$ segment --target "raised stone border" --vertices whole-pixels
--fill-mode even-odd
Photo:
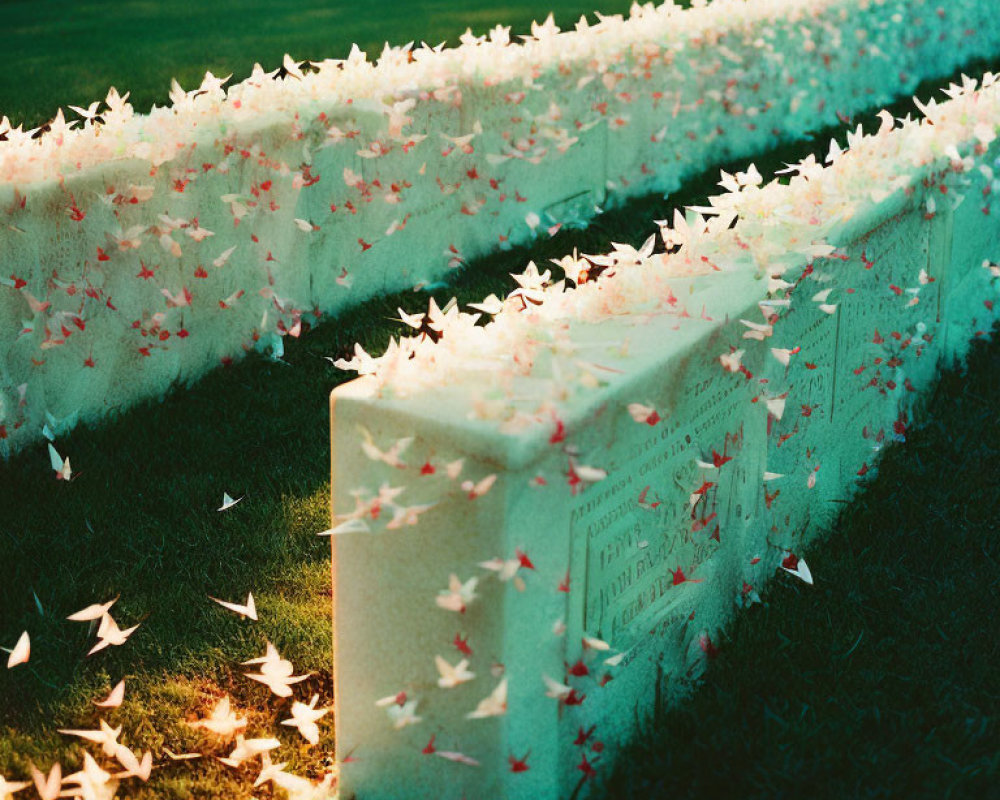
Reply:
[[[426,334],[396,343],[378,360],[359,352],[354,366],[365,375],[332,395],[336,707],[341,797],[578,797],[658,704],[671,699],[719,644],[718,629],[736,609],[748,606],[773,574],[809,577],[802,552],[874,468],[881,448],[903,439],[940,367],[964,356],[968,341],[995,322],[1000,228],[992,201],[1000,124],[1000,85],[988,75],[983,88],[953,87],[954,100],[924,108],[930,120],[860,138],[829,167],[803,162],[788,185],[761,186],[753,171],[726,179],[734,191],[712,200],[713,219],[678,218],[663,237],[683,247],[672,256],[619,251],[607,260],[611,275],[566,292],[531,267],[495,321],[482,328],[468,315],[431,309]],[[567,259],[570,275],[591,265]]]
[[[904,93],[920,80],[1000,49],[1000,21],[981,0],[959,0],[940,6],[931,0],[718,0],[705,8],[635,7],[631,19],[612,17],[564,34],[543,23],[524,44],[512,45],[504,28],[445,51],[386,49],[376,67],[355,51],[348,60],[324,62],[314,74],[289,61],[285,81],[274,81],[261,71],[226,92],[210,76],[198,90],[172,92],[173,106],[139,116],[114,92],[99,124],[72,129],[60,116],[38,140],[0,123],[0,338],[0,455],[39,438],[45,423],[55,435],[157,395],[255,347],[280,354],[282,335],[297,335],[312,321],[376,294],[436,281],[467,259],[564,224],[580,224],[605,203],[636,192],[671,191],[705,163],[752,153]]]

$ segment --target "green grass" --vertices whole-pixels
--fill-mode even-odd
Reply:
[[[468,27],[480,35],[499,23],[513,26],[513,33],[528,33],[531,22],[552,10],[559,25],[569,30],[580,16],[599,7],[603,13],[627,13],[631,0],[549,0],[544,5],[530,0],[510,0],[498,3],[463,3],[452,0],[368,0],[362,6],[342,0],[173,0],[168,3],[145,0],[0,0],[0,48],[5,66],[0,72],[0,114],[33,128],[70,104],[85,107],[93,100],[103,100],[110,86],[132,93],[130,100],[138,111],[147,111],[153,103],[165,106],[172,76],[188,90],[200,84],[206,70],[239,81],[249,75],[255,61],[268,69],[277,68],[286,52],[299,59],[345,58],[355,41],[375,60],[386,41],[394,45],[448,42],[458,44],[458,35]]]
[[[29,665],[0,671],[0,775],[25,776],[29,762],[79,764],[81,746],[53,729],[91,726],[100,714],[89,704],[124,676],[129,682],[126,706],[107,715],[133,747],[202,748],[204,740],[183,722],[201,716],[225,690],[252,715],[249,735],[270,735],[289,707],[243,676],[237,662],[262,654],[268,638],[300,669],[315,672],[308,687],[332,701],[329,543],[313,534],[328,527],[328,392],[346,378],[324,358],[347,354],[356,340],[375,353],[402,331],[395,308],[418,309],[428,296],[409,292],[376,299],[288,343],[285,364],[252,357],[158,403],[148,403],[96,430],[80,429],[58,443],[79,476],[68,485],[54,481],[44,447],[35,447],[0,466],[0,643],[9,647],[26,627],[34,645]],[[648,734],[661,746],[643,748],[616,778],[616,794],[641,797],[665,791],[716,796],[720,783],[762,796],[800,796],[804,790],[830,797],[855,796],[892,779],[899,792],[944,794],[963,770],[997,778],[996,721],[984,710],[997,705],[990,670],[997,656],[990,600],[996,597],[995,491],[989,484],[998,436],[987,401],[989,388],[949,375],[929,426],[906,447],[891,453],[870,493],[861,497],[829,543],[809,553],[819,582],[812,591],[778,580],[765,596],[770,606],[736,622],[703,691]],[[611,240],[640,243],[674,206],[697,203],[716,191],[714,167],[671,198],[645,198],[604,214],[585,231],[572,231],[476,262],[436,297],[472,301],[513,288],[508,273],[572,250],[603,252]],[[208,760],[159,770],[148,788],[129,787],[132,798],[250,797],[246,779]],[[88,626],[64,621],[67,613],[121,593],[116,620],[143,624],[127,645],[86,658]],[[285,48],[305,57],[329,55],[277,36],[273,59],[253,40],[278,26],[261,24],[264,6],[246,4],[238,46],[218,69],[249,68],[243,52],[274,64]],[[319,774],[332,753],[332,722],[327,720],[321,745],[312,751],[289,744],[276,754],[300,774]],[[813,151],[825,154],[830,129],[756,160],[764,175]],[[205,595],[242,600],[251,589],[258,601],[260,623],[242,621],[211,603]],[[129,53],[122,30],[109,23],[106,41],[86,45],[107,64]],[[24,114],[40,120],[50,113],[39,97],[78,97],[40,84],[24,91]],[[216,69],[215,63],[177,42],[172,57]],[[979,352],[974,374],[986,380],[1000,349]],[[215,511],[224,491],[247,498],[224,515]],[[29,33],[19,22],[0,35],[26,45]],[[4,21],[24,18],[26,4],[3,4]],[[103,88],[112,74],[97,62],[90,73]],[[82,100],[102,94],[84,81],[78,85]],[[3,80],[23,85],[27,74],[8,71]],[[150,72],[148,78],[161,93],[167,80]],[[155,46],[171,51],[166,29]],[[915,743],[922,747],[919,764],[908,754]],[[413,20],[399,22],[400,30],[417,30]],[[79,12],[108,4],[78,3]],[[13,95],[2,85],[0,107]],[[971,75],[990,65],[966,66]]]

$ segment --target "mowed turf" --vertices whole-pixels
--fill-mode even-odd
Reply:
[[[456,2],[452,0],[366,0],[361,4],[344,0],[189,0],[0,0],[0,49],[5,63],[0,71],[0,115],[31,128],[49,120],[61,106],[70,118],[76,118],[67,105],[83,106],[105,97],[110,86],[131,91],[130,100],[138,111],[147,112],[153,103],[167,105],[171,77],[175,77],[186,90],[198,87],[207,69],[219,77],[232,74],[235,82],[247,77],[256,61],[269,70],[279,66],[285,52],[302,61],[346,57],[355,42],[375,61],[384,45],[458,43],[458,37],[467,27],[480,36],[499,23],[513,27],[513,34],[529,32],[532,20],[541,21],[550,10],[562,28],[570,30],[584,12],[593,22],[595,5],[605,14],[627,13],[631,0],[548,0],[543,4],[529,0],[498,2]]]
[[[0,467],[0,645],[11,647],[22,629],[32,632],[30,664],[0,672],[0,775],[26,776],[29,759],[46,768],[56,758],[75,769],[83,747],[54,728],[95,726],[101,712],[90,704],[123,677],[129,682],[125,706],[103,715],[124,729],[122,740],[134,748],[227,752],[184,723],[206,713],[225,691],[250,718],[248,736],[278,735],[286,744],[274,755],[300,774],[320,775],[333,755],[332,720],[325,720],[319,748],[302,748],[295,731],[277,726],[290,707],[244,676],[238,662],[263,654],[267,639],[312,678],[296,696],[320,692],[323,704],[332,702],[329,542],[314,535],[328,526],[328,392],[351,375],[336,371],[327,358],[347,354],[355,341],[378,354],[391,336],[405,333],[395,309],[421,310],[429,295],[409,292],[374,300],[286,345],[284,364],[253,357],[93,431],[82,429],[57,442],[78,476],[68,484],[55,481],[44,446],[35,446]],[[818,582],[812,590],[778,578],[764,593],[767,609],[756,608],[733,626],[698,696],[648,732],[645,741],[663,745],[639,749],[614,779],[614,796],[713,796],[723,787],[761,796],[853,796],[890,779],[910,796],[942,796],[965,773],[964,790],[975,780],[996,779],[996,734],[995,631],[992,603],[996,598],[995,490],[990,485],[998,434],[989,407],[990,388],[950,375],[929,427],[890,456],[872,490],[857,501],[827,544],[808,554]],[[649,197],[603,215],[587,231],[569,231],[475,263],[435,297],[473,301],[514,288],[508,274],[571,251],[603,252],[611,240],[639,244],[678,205],[700,203],[715,190],[715,168],[669,199]],[[161,757],[149,787],[128,786],[133,798],[248,797],[256,769],[230,770],[209,759],[174,766]],[[121,594],[113,613],[122,626],[142,623],[127,645],[84,657],[94,638],[87,625],[64,621],[73,610]],[[810,153],[825,154],[831,130],[756,160],[765,175]],[[242,602],[248,590],[256,596],[261,621],[249,623],[214,605],[206,595]],[[1000,350],[994,345],[978,357],[975,375],[987,381]],[[224,491],[246,499],[228,512],[216,512]],[[983,398],[979,406],[957,402],[961,392]],[[956,474],[968,450],[972,472]],[[913,743],[922,742],[918,764],[912,760]],[[905,101],[893,109],[900,116],[912,107]],[[819,773],[830,788],[809,783]],[[973,75],[990,65],[967,66]]]

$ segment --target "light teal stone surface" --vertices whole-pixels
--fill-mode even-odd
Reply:
[[[744,536],[760,500],[765,449],[764,407],[749,403],[754,384],[741,374],[723,372],[716,359],[737,332],[736,318],[748,314],[760,282],[744,272],[711,279],[678,280],[677,289],[698,287],[689,305],[718,309],[714,321],[662,317],[579,329],[575,341],[630,341],[628,355],[605,363],[618,371],[606,387],[565,412],[562,430],[583,461],[602,464],[608,477],[583,489],[569,485],[570,457],[560,442],[551,443],[558,422],[522,442],[437,413],[450,402],[445,391],[413,403],[372,404],[358,381],[334,393],[334,504],[341,513],[355,507],[351,489],[398,483],[407,487],[400,503],[438,502],[411,531],[334,535],[338,746],[358,757],[341,768],[342,796],[395,797],[404,787],[389,775],[404,775],[414,796],[567,797],[582,774],[576,769],[584,752],[601,764],[633,733],[635,714],[645,715],[655,694],[670,694],[675,671],[697,668],[700,634],[733,603],[712,591],[715,584],[738,585]],[[407,451],[411,467],[466,456],[463,474],[499,476],[487,495],[472,500],[437,474],[416,476],[365,457],[351,431],[364,424],[378,443],[417,434]],[[460,655],[451,643],[456,635],[469,635],[475,679],[450,690],[435,687],[435,654],[456,662]],[[694,458],[710,458],[713,448],[732,458],[693,509],[675,501],[678,487],[700,482]],[[462,581],[479,575],[478,596],[461,615],[435,607],[434,598],[454,572]],[[402,691],[420,700],[415,712],[426,720],[397,731],[375,700]],[[584,663],[591,674],[572,680],[573,689],[588,699],[576,707],[545,696],[544,674],[561,681],[567,664]],[[509,688],[507,715],[489,719],[464,718],[498,683],[490,668],[502,666]],[[520,549],[535,566],[517,571],[525,590],[488,576],[477,564],[495,557],[512,558]],[[459,750],[479,760],[480,768],[448,762],[420,752],[434,733],[437,748]],[[663,420],[651,426],[619,413],[636,398],[655,404]],[[571,745],[579,731],[594,726],[604,754]],[[508,757],[529,754],[527,772],[511,772]],[[608,642],[610,652],[583,648],[584,635]],[[697,581],[674,585],[670,570],[680,569]],[[648,485],[649,509],[635,503]],[[602,663],[616,654],[623,658],[617,667]],[[663,348],[664,336],[679,346]]]

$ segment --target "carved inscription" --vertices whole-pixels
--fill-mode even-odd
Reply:
[[[916,295],[908,290],[919,286],[918,275],[927,262],[928,229],[917,212],[912,212],[907,216],[896,218],[871,232],[851,248],[863,257],[846,270],[853,292],[845,297],[838,310],[837,359],[833,420],[852,435],[860,434],[877,435],[882,426],[886,394],[897,390],[897,368],[918,357],[923,345],[918,324],[928,310],[931,322],[936,317],[936,303],[930,295],[937,289],[921,290],[928,302],[924,307],[910,303]]]
[[[769,433],[776,447],[787,451],[799,445],[810,425],[822,417],[829,418],[833,410],[832,395],[832,379],[834,366],[837,319],[803,303],[794,307],[775,324],[775,339],[784,347],[799,347],[800,352],[786,369],[773,358],[768,363],[773,392],[789,390],[789,405],[781,420],[774,420],[769,427]],[[783,446],[790,438],[796,440],[788,447]]]
[[[719,375],[707,377],[688,391],[682,408],[652,428],[636,426],[626,429],[632,440],[614,443],[608,477],[582,495],[571,512],[571,537],[586,537],[585,563],[581,565],[585,582],[583,629],[624,649],[647,632],[647,625],[669,611],[681,576],[689,577],[718,550],[726,519],[743,514],[747,472],[739,462],[743,438],[743,419],[750,405],[741,377],[734,378],[719,371]],[[710,457],[713,449],[731,459],[719,470],[702,470],[696,462]]]

